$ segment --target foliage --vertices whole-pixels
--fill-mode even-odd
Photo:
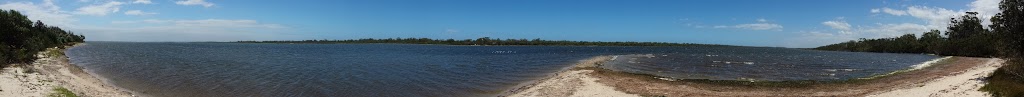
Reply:
[[[997,56],[999,46],[992,43],[998,43],[1000,38],[998,34],[986,30],[981,26],[980,21],[973,12],[968,12],[971,13],[957,18],[953,18],[953,21],[945,34],[950,37],[943,37],[938,30],[932,30],[923,34],[919,39],[913,34],[906,34],[895,38],[863,39],[818,47],[814,49],[821,50],[843,51],[866,52],[902,53],[927,53],[940,55],[961,56],[986,57]]]
[[[458,40],[452,39],[441,39],[419,38],[398,38],[376,39],[371,38],[363,39],[337,40],[313,40],[291,41],[237,41],[243,43],[393,43],[416,44],[436,44],[459,45],[575,45],[598,46],[696,46],[700,45],[707,46],[713,46],[709,44],[675,43],[657,42],[600,42],[578,41],[556,40],[558,41],[535,39],[530,40],[526,39],[501,39],[486,37],[481,37],[483,38]],[[713,45],[716,46],[724,46],[722,45]]]
[[[999,7],[1003,11],[991,19],[993,24],[989,26],[998,37],[1000,41],[1000,53],[1008,60],[1007,64],[996,71],[989,77],[989,83],[982,87],[982,91],[987,91],[994,96],[1009,97],[1020,97],[1024,96],[1024,50],[1024,24],[1024,0],[1002,0]]]
[[[55,92],[48,95],[46,96],[48,97],[80,97],[78,96],[69,90],[63,87],[56,87],[53,89],[54,91]]]
[[[5,65],[13,63],[27,63],[36,59],[34,55],[39,52],[51,47],[58,47],[84,41],[84,36],[80,35],[76,35],[71,32],[62,29],[58,27],[45,25],[44,23],[37,21],[38,22],[33,22],[19,12],[14,10],[0,10],[0,67],[6,67]]]

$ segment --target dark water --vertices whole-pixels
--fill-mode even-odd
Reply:
[[[566,67],[579,60],[600,55],[650,54],[655,57],[643,56],[622,56],[607,67],[611,69],[681,78],[733,79],[748,78],[771,80],[820,80],[853,78],[885,73],[900,69],[932,59],[937,57],[922,55],[832,52],[774,48],[722,47],[593,47],[571,46],[455,46],[433,45],[377,44],[256,44],[234,43],[141,43],[119,42],[89,42],[83,45],[72,48],[67,51],[72,62],[118,86],[148,95],[173,97],[194,96],[264,96],[274,97],[291,96],[303,97],[310,96],[399,96],[406,97],[429,96],[494,96],[527,81],[536,79]],[[836,73],[831,76],[820,76],[823,71]],[[749,65],[742,62],[754,62]]]

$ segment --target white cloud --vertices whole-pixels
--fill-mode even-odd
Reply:
[[[933,29],[944,30],[945,30],[948,25],[950,21],[950,18],[953,18],[964,14],[963,13],[962,11],[955,11],[942,8],[931,7],[917,6],[910,6],[912,7],[908,7],[907,12],[908,12],[910,16],[923,20],[927,23],[927,26]]]
[[[236,28],[267,28],[276,29],[285,28],[287,27],[277,24],[273,24],[261,23],[255,20],[237,20],[215,19],[193,20],[168,20],[150,19],[145,20],[137,21],[114,21],[111,23],[118,24],[138,23],[161,24],[170,24],[174,26],[183,27],[187,27],[210,28],[219,27]]]
[[[882,8],[881,11],[885,13],[897,16],[900,16],[907,15],[907,12],[905,11],[892,9],[890,8],[885,7],[887,8]],[[871,11],[874,12],[875,12],[875,10]]]
[[[0,5],[0,9],[11,10],[16,10],[22,13],[32,20],[36,20],[41,21],[49,25],[62,26],[68,26],[73,25],[70,23],[77,21],[77,19],[73,18],[72,15],[60,10],[60,7],[54,4],[53,0],[43,0],[43,4],[37,4],[30,2],[11,2],[4,4]]]
[[[128,10],[130,11],[125,11],[124,14],[127,15],[154,15],[159,13],[151,12],[144,12],[140,10]]]
[[[724,25],[713,26],[712,28],[736,28],[740,29],[759,30],[765,30],[782,31],[783,27],[782,25],[772,23],[768,23],[768,20],[762,18],[760,19],[756,19],[755,21],[759,23],[740,24],[732,26],[728,26]]]
[[[879,38],[894,37],[899,36],[905,34],[911,34],[922,33],[926,31],[929,31],[931,28],[925,25],[916,24],[912,23],[901,23],[897,24],[877,24],[874,27],[858,29],[856,32],[859,32],[858,36],[865,38]]]
[[[998,7],[998,3],[999,4],[1001,0],[978,0],[969,4],[970,9],[968,9],[968,11],[977,12],[979,13],[978,16],[983,22],[981,23],[984,25],[988,25],[992,24],[990,20],[991,18],[1002,11]]]
[[[167,20],[151,19],[145,19],[147,20],[133,21],[113,21],[110,23],[115,24],[124,24],[141,23],[147,23],[154,24],[167,23],[173,20]]]
[[[822,24],[833,28],[834,29],[846,31],[851,30],[851,25],[847,23],[844,21],[825,21],[827,22],[823,22]]]
[[[289,27],[278,24],[268,23],[264,23],[253,20],[213,19],[191,20],[176,20],[152,19],[133,21],[111,21],[111,25],[72,25],[77,21],[73,14],[88,15],[97,15],[115,13],[119,10],[120,5],[125,4],[120,2],[109,2],[102,4],[94,5],[90,5],[80,8],[73,12],[62,10],[51,0],[43,0],[43,3],[23,2],[7,2],[0,5],[0,9],[5,9],[16,10],[26,15],[29,19],[42,21],[50,25],[54,25],[87,36],[89,41],[227,41],[250,40],[301,39],[309,39],[298,34],[302,33],[290,33]],[[124,13],[128,14],[148,14],[149,12],[128,10]]]
[[[75,14],[91,15],[96,16],[104,16],[110,13],[115,13],[119,11],[121,5],[125,3],[114,1],[98,5],[90,5],[79,8],[76,10]]]
[[[201,5],[205,7],[210,7],[214,6],[214,4],[209,2],[207,2],[204,0],[186,0],[182,1],[177,1],[174,3],[181,5]]]
[[[865,27],[851,27],[850,30],[842,30],[834,32],[826,31],[799,31],[800,36],[784,39],[785,42],[779,43],[783,46],[790,47],[800,47],[805,48],[810,47],[814,47],[854,40],[860,38],[869,38],[867,39],[882,38],[895,37],[906,34],[917,34],[919,35],[924,32],[929,30],[929,27],[924,25],[909,23],[898,23],[894,24],[878,24]],[[846,23],[839,21],[834,21],[834,23],[839,24]],[[828,25],[829,21],[827,21],[822,24]],[[843,26],[839,28],[832,27],[838,30]]]
[[[131,3],[135,4],[152,4],[152,1],[150,0],[136,0]]]
[[[955,10],[937,7],[919,6],[910,6],[906,7],[906,10],[893,9],[889,8],[882,8],[882,11],[894,15],[899,16],[908,15],[912,17],[924,20],[928,24],[924,26],[931,30],[945,31],[949,24],[949,18],[954,18],[966,14],[965,12],[972,11],[978,12],[978,18],[980,18],[985,28],[992,23],[989,19],[997,13],[1001,12],[998,7],[1000,0],[977,0],[966,5],[971,8],[966,10],[962,9],[960,10]]]
[[[713,26],[713,28],[729,28],[729,26],[719,25],[717,26]]]
[[[919,35],[924,32],[931,30],[937,30],[944,31],[950,22],[950,18],[954,18],[963,15],[965,11],[962,10],[958,11],[942,8],[922,6],[908,6],[905,10],[888,8],[879,8],[870,10],[871,13],[884,13],[895,16],[909,16],[923,21],[925,23],[890,23],[884,24],[880,23],[872,25],[860,26],[851,25],[840,19],[822,22],[823,25],[833,28],[836,32],[826,31],[813,31],[797,32],[802,34],[801,36],[788,39],[782,45],[790,47],[813,47],[853,40],[859,38],[880,38],[895,37],[906,34],[915,34]],[[979,14],[979,18],[983,19],[987,22],[988,18],[996,12],[992,10],[992,6],[999,6],[992,1],[998,2],[998,0],[978,0],[969,5],[972,11],[976,10],[980,13],[985,12],[992,12],[988,13]]]
[[[301,36],[293,35],[296,33],[285,33],[289,27],[278,24],[266,23],[262,23],[255,20],[240,20],[218,19],[186,20],[174,20],[148,19],[147,20],[125,21],[112,21],[112,27],[85,27],[80,31],[91,32],[84,34],[94,40],[105,41],[225,41],[256,40],[295,39]]]
[[[734,26],[735,28],[739,28],[755,30],[770,30],[781,31],[783,27],[784,26],[778,25],[780,24],[764,23],[755,23],[753,24],[742,24]]]

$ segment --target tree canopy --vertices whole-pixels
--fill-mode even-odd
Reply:
[[[984,29],[977,17],[976,14],[967,14],[957,18],[951,18],[952,22],[944,34],[949,37],[942,36],[938,30],[933,30],[926,32],[919,38],[914,34],[905,34],[901,36],[892,38],[867,39],[853,40],[846,42],[818,47],[813,49],[822,50],[843,51],[866,52],[901,53],[925,53],[941,55],[958,56],[987,57],[998,56],[998,45],[990,44],[999,42],[998,37],[996,34]]]
[[[39,52],[51,47],[58,47],[84,41],[84,36],[73,34],[72,32],[64,30],[58,27],[47,25],[39,21],[33,22],[24,15],[17,11],[13,10],[0,10],[0,67],[5,67],[4,65],[15,63],[25,63],[30,62],[36,59],[34,55]]]

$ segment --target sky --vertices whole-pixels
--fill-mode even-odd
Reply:
[[[445,39],[473,39],[481,37],[527,39],[539,38],[549,40],[668,42],[799,48],[814,47],[863,38],[893,37],[905,34],[919,34],[933,29],[945,31],[950,18],[962,15],[966,12],[979,12],[985,26],[990,24],[987,20],[998,12],[998,0],[0,0],[0,9],[17,10],[26,14],[29,18],[85,35],[88,41],[177,42],[212,41],[269,40],[338,39],[417,37]]]

